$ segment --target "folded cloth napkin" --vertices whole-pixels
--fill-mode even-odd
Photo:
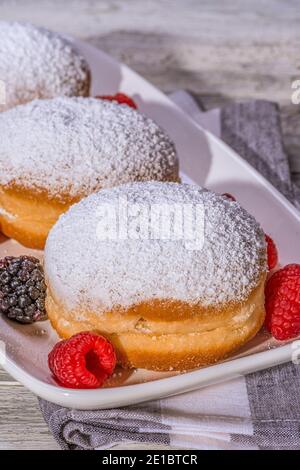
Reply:
[[[41,409],[50,430],[63,449],[106,449],[118,444],[128,442],[152,444],[154,448],[159,444],[191,449],[300,449],[300,367],[289,363],[261,372],[255,373],[221,384],[181,395],[139,405],[107,410],[81,411],[61,407],[39,399]],[[291,201],[300,209],[300,189],[292,184],[287,157],[283,149],[278,108],[276,104],[264,101],[256,101],[227,105],[222,108],[204,112],[191,95],[184,91],[177,91],[169,97],[197,122],[224,140],[269,180]]]

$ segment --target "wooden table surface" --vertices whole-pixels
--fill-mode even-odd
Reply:
[[[241,0],[237,1],[195,0],[71,0],[67,2],[60,0],[45,1],[21,0],[10,1],[0,0],[0,19],[28,21],[79,37],[102,49],[127,64],[165,92],[183,88],[190,90],[203,98],[208,109],[231,100],[259,98],[278,102],[280,106],[285,145],[289,156],[294,180],[300,182],[300,105],[291,104],[291,83],[300,77],[299,47],[300,41],[300,9],[298,0]],[[0,449],[54,449],[58,447],[49,432],[39,411],[36,398],[0,369]]]

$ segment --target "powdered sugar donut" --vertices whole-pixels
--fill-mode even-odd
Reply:
[[[160,370],[177,369],[183,370],[214,362],[221,359],[253,337],[264,322],[264,285],[266,273],[266,249],[264,233],[256,221],[238,203],[195,186],[172,183],[145,182],[130,184],[98,192],[76,204],[60,218],[50,232],[45,249],[45,271],[48,285],[47,310],[52,324],[61,336],[66,338],[82,330],[95,330],[109,337],[117,351],[119,362],[126,367],[140,367]],[[160,225],[165,228],[165,219],[153,215],[152,208],[164,211],[168,208],[179,212],[171,219],[169,233],[156,232]],[[127,200],[127,226],[116,234],[116,218],[112,217],[113,207],[119,215],[121,201]],[[176,218],[180,214],[188,218],[179,220],[194,221],[196,238],[191,237],[191,231],[179,233]],[[110,206],[110,217],[104,219],[102,208]],[[191,207],[199,212],[183,212]]]
[[[47,100],[36,100],[0,114],[0,225],[5,234],[16,239],[28,247],[43,248],[49,230],[62,212],[75,202],[97,190],[132,181],[156,180],[163,181],[178,181],[178,162],[174,144],[160,127],[149,118],[127,106],[92,98],[72,98],[64,97]]]
[[[0,79],[5,90],[5,102],[0,104],[0,111],[2,111],[37,98],[49,98],[57,96],[88,96],[90,85],[90,70],[86,61],[70,42],[58,34],[26,23],[10,22],[0,21]]]

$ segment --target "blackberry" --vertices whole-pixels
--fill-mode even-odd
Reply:
[[[38,259],[28,256],[12,257],[10,256],[0,260],[0,312],[9,318],[23,324],[32,323],[36,321],[43,320],[47,318],[45,307],[46,286],[44,280],[44,276],[43,269]]]

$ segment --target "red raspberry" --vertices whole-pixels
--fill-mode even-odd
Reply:
[[[274,269],[278,262],[278,253],[277,248],[274,242],[270,236],[266,234],[265,233],[265,238],[267,245],[267,256],[268,266],[269,270],[270,270]]]
[[[266,285],[265,291],[265,295],[268,296],[272,295],[284,282],[285,280],[292,279],[296,277],[300,276],[300,265],[298,264],[290,264],[288,265],[287,265],[283,268],[275,272],[269,279]]]
[[[266,284],[265,295],[266,321],[266,327],[277,340],[286,340],[296,337],[300,332],[300,265],[294,264],[286,266],[273,274]]]
[[[235,202],[236,200],[236,198],[232,195],[229,193],[223,193],[222,196],[223,196],[230,200]]]
[[[48,364],[51,371],[61,385],[71,388],[99,388],[103,383],[112,373],[116,364],[116,356],[113,347],[110,342],[102,336],[88,332],[82,332],[71,337],[70,339],[61,341],[56,344],[48,356]]]
[[[137,109],[137,106],[133,99],[123,93],[117,93],[114,95],[97,95],[96,98],[105,100],[114,101],[118,103],[119,104],[125,104],[132,108]]]

